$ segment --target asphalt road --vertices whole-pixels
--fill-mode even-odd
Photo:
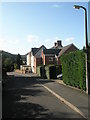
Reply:
[[[46,118],[50,119],[61,118],[82,118],[82,116],[77,113],[70,108],[62,102],[49,92],[42,86],[42,84],[45,85],[46,83],[48,87],[49,84],[52,84],[53,87],[55,82],[53,81],[43,80],[45,81],[41,82],[40,78],[32,74],[30,75],[23,75],[15,73],[9,73],[9,77],[6,81],[5,87],[2,90],[2,117],[3,119],[8,118]]]

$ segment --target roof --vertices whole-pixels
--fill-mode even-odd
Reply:
[[[54,46],[50,49],[62,49],[64,47],[62,46],[58,46],[56,47]]]
[[[60,51],[60,49],[44,49],[43,52],[45,54],[51,54],[58,55]]]
[[[30,54],[30,52],[29,52],[24,55],[26,55]]]
[[[35,54],[39,48],[32,48],[31,51],[34,56]]]
[[[59,57],[64,53],[72,46],[77,50],[79,49],[75,46],[76,45],[71,44],[69,45],[68,45],[64,47],[62,47],[62,50],[60,52],[58,57]]]
[[[46,48],[43,44],[40,48],[39,47],[35,53],[36,56],[38,52],[38,51],[43,48],[47,49]]]
[[[43,44],[41,47],[37,48],[32,48],[31,51],[33,55],[33,56],[37,55],[38,51],[42,48],[44,47],[46,50],[46,48]]]

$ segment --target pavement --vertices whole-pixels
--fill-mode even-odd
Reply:
[[[56,96],[58,95],[62,98],[61,99],[63,98],[62,102],[63,100],[63,102],[74,110],[78,112],[79,109],[80,114],[83,114],[81,115],[85,117],[83,118],[88,118],[88,109],[89,111],[88,102],[88,96],[84,91],[77,89],[73,87],[70,87],[64,84],[63,81],[57,80],[53,80],[51,81],[55,81],[53,85],[52,82],[44,84],[44,85],[54,92],[55,92]],[[43,79],[39,80],[41,79],[38,80],[41,82],[42,85],[44,82],[44,80]]]
[[[16,73],[15,75],[21,76],[26,77],[24,76],[30,77],[34,77],[36,76],[37,81],[46,89],[50,92],[51,90],[51,92],[55,97],[59,96],[58,98],[62,99],[63,97],[63,101],[62,102],[75,111],[79,112],[78,111],[78,109],[81,114],[82,114],[83,118],[84,118],[89,120],[88,113],[89,110],[88,99],[89,96],[83,91],[72,87],[70,87],[64,84],[63,81],[59,80],[50,80],[38,78],[37,77],[35,74],[20,74]],[[52,82],[47,82],[49,81],[54,81]],[[14,76],[14,73],[13,74]]]

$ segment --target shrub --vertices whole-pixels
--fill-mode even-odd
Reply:
[[[46,73],[46,78],[49,79],[56,79],[56,69],[55,65],[49,65],[45,67]]]
[[[43,65],[39,66],[37,66],[37,71],[36,69],[37,74],[43,78],[46,78],[45,70],[45,66]]]
[[[13,63],[11,58],[6,58],[3,63],[2,69],[3,68],[5,68],[7,72],[13,71],[14,70]]]
[[[18,66],[15,62],[14,67],[14,69],[18,69]]]
[[[61,74],[62,70],[61,72],[61,66],[59,65],[46,65],[48,66],[43,65],[41,66],[37,66],[37,74],[43,78],[52,79],[56,79],[57,77],[57,75]]]
[[[84,90],[86,90],[86,88],[85,83],[86,85],[85,80],[85,55],[83,51],[75,51],[77,52],[73,52],[62,56],[60,60],[61,60],[62,66],[62,70],[64,84],[65,82],[66,84],[80,88]]]

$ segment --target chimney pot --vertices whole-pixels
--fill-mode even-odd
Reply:
[[[55,41],[54,46],[55,48],[57,44],[57,43]]]
[[[57,46],[62,46],[62,41],[60,40],[57,41]]]

